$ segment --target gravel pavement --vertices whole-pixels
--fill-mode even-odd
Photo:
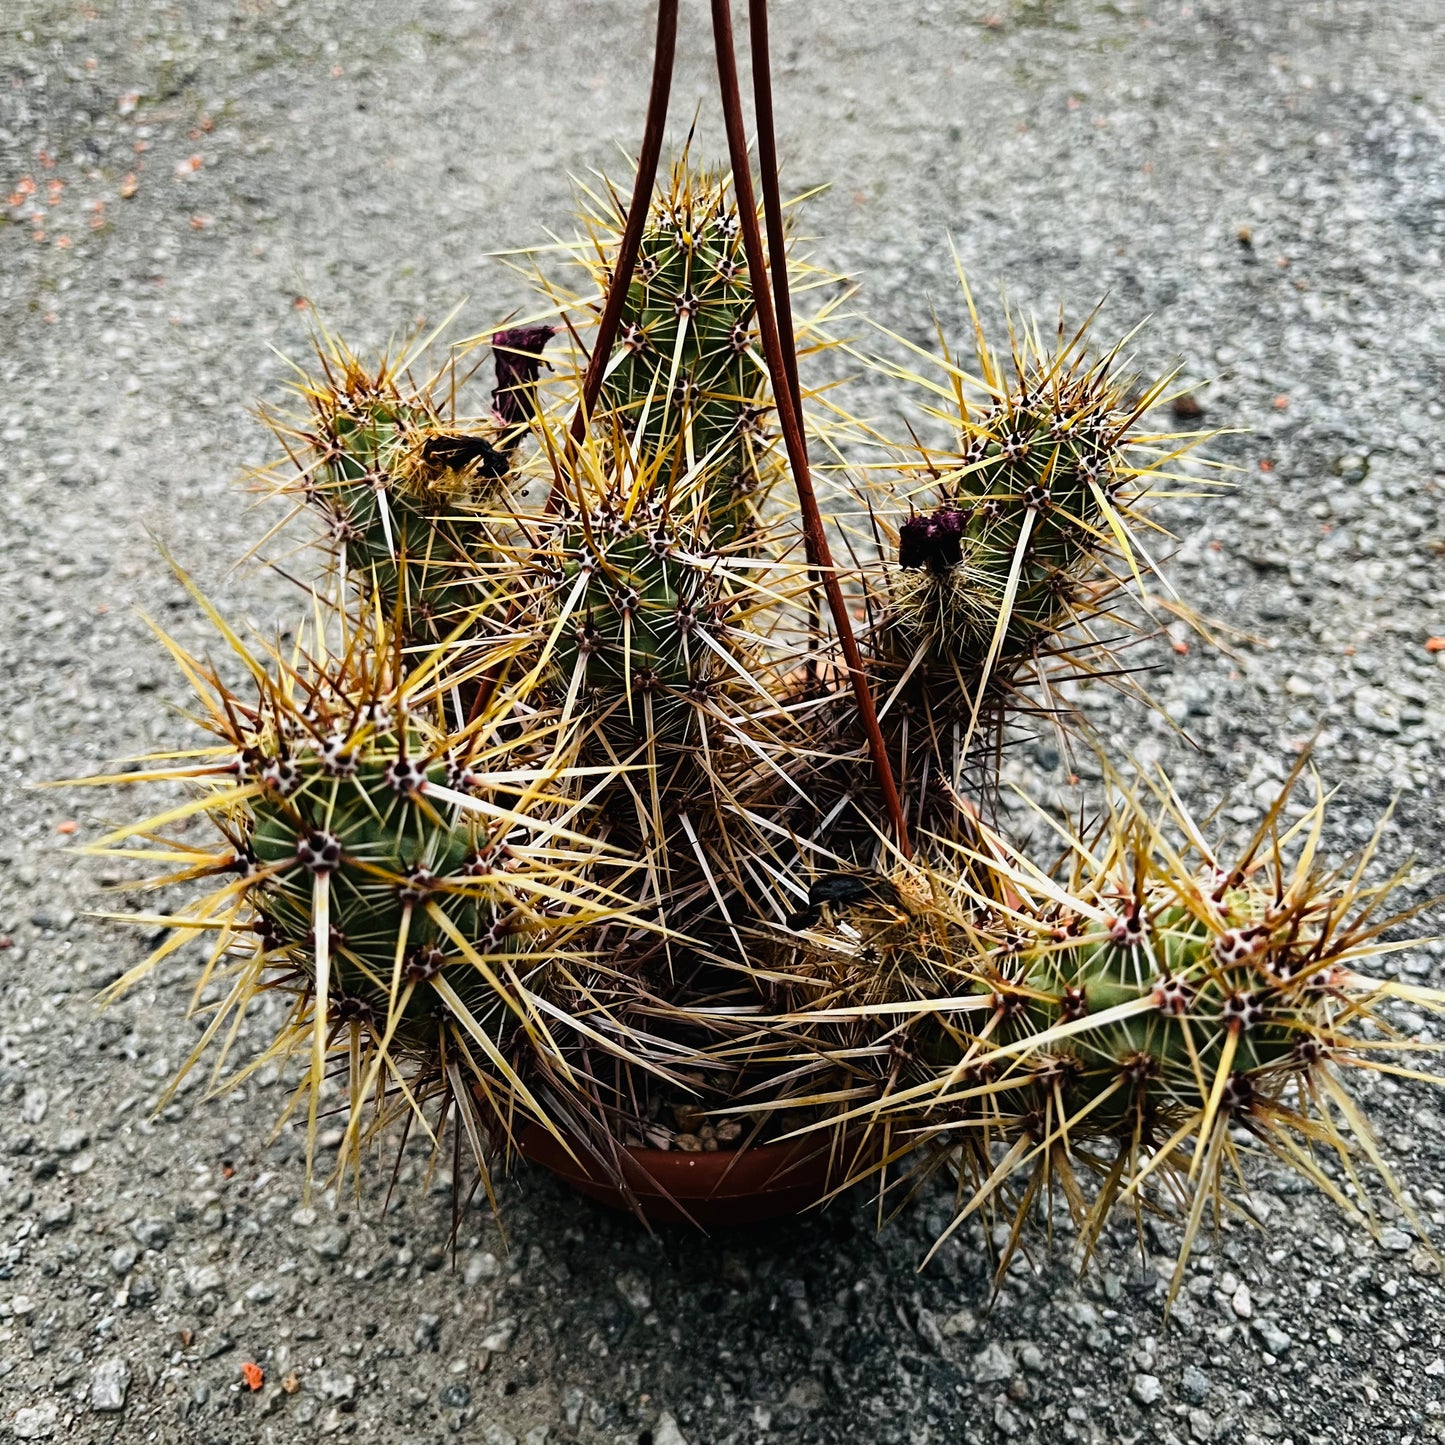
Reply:
[[[316,314],[364,348],[471,297],[458,325],[475,330],[526,300],[515,277],[486,255],[567,226],[570,175],[618,161],[640,132],[649,22],[636,2],[6,0],[0,14],[0,781],[0,1438],[130,1442],[479,1441],[484,1445],[950,1441],[1419,1441],[1445,1438],[1445,1309],[1437,1267],[1390,1209],[1379,1245],[1286,1176],[1259,1171],[1253,1209],[1200,1243],[1172,1321],[1161,1314],[1172,1232],[1149,1229],[1143,1261],[1125,1231],[1083,1281],[1063,1257],[1013,1269],[991,1314],[984,1240],[973,1233],[916,1273],[947,1204],[931,1197],[879,1233],[865,1203],[743,1237],[650,1236],[528,1171],[504,1187],[505,1237],[483,1207],[463,1220],[455,1268],[445,1256],[449,1181],[409,1156],[386,1218],[376,1188],[301,1208],[301,1141],[267,1141],[284,1089],[266,1073],[221,1102],[193,1087],[155,1116],[157,1094],[193,1041],[184,957],[103,1014],[94,992],[144,955],[146,939],[91,917],[102,869],[70,854],[139,800],[31,787],[179,737],[180,684],[139,610],[200,648],[207,631],[157,557],[159,537],[218,601],[267,625],[294,597],[276,577],[229,568],[273,518],[247,506],[235,479],[269,444],[247,407],[278,392]],[[1182,364],[1237,471],[1231,496],[1170,503],[1180,594],[1254,639],[1234,655],[1160,647],[1155,687],[1172,724],[1102,698],[1096,717],[1122,747],[1171,765],[1187,798],[1245,828],[1307,737],[1337,797],[1335,844],[1356,847],[1397,794],[1385,861],[1419,860],[1406,895],[1437,892],[1445,752],[1445,626],[1444,82],[1439,0],[795,1],[774,6],[780,121],[791,189],[831,182],[805,213],[819,259],[859,275],[873,316],[922,339],[931,304],[958,329],[949,234],[980,291],[1047,310],[1108,295],[1106,330],[1152,318],[1136,344],[1144,365]],[[1368,1101],[1424,1215],[1445,1226],[1445,1100],[1422,1086],[1379,1084]],[[677,113],[711,92],[701,4],[686,9]],[[1073,787],[1044,743],[1014,764],[1034,788]],[[1445,984],[1445,953],[1426,945],[1388,966]],[[723,150],[715,110],[702,107],[702,150]]]

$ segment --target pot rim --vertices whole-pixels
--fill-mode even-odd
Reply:
[[[535,1121],[526,1121],[512,1130],[513,1148],[524,1158],[556,1175],[577,1191],[611,1207],[635,1214],[649,1224],[684,1222],[703,1229],[797,1214],[823,1205],[844,1182],[848,1152],[833,1135],[807,1135],[730,1150],[692,1152],[615,1144],[616,1174],[608,1168],[598,1148],[563,1131],[575,1153],[570,1156],[554,1136]]]

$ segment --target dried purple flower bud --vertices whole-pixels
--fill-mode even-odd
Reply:
[[[503,329],[492,335],[497,384],[493,394],[493,409],[502,423],[510,428],[526,425],[532,414],[532,396],[542,365],[542,351],[557,329],[546,325]]]
[[[913,569],[928,568],[941,574],[961,561],[961,540],[968,514],[945,505],[932,513],[911,517],[900,526],[898,563],[901,567]]]

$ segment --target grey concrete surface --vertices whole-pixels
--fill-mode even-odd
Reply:
[[[649,22],[640,3],[310,0],[5,0],[0,15],[0,366],[0,1435],[85,1441],[300,1442],[333,1435],[388,1442],[784,1442],[1425,1440],[1445,1437],[1445,1313],[1438,1270],[1390,1207],[1381,1246],[1278,1171],[1257,1172],[1254,1210],[1203,1243],[1167,1328],[1159,1283],[1173,1234],[1150,1231],[1143,1260],[1123,1229],[1096,1272],[1080,1281],[1066,1257],[1014,1269],[990,1314],[984,1241],[975,1233],[916,1273],[946,1203],[931,1197],[880,1233],[863,1204],[746,1237],[649,1236],[529,1173],[504,1188],[505,1236],[482,1208],[464,1220],[456,1269],[444,1259],[448,1183],[409,1161],[386,1219],[375,1190],[302,1209],[298,1141],[266,1142],[284,1090],[266,1075],[222,1103],[189,1091],[154,1119],[150,1106],[192,1039],[185,959],[102,1015],[93,992],[141,956],[146,941],[96,919],[98,871],[71,851],[133,805],[120,797],[31,790],[175,737],[181,686],[136,608],[200,647],[206,630],[157,560],[155,533],[222,603],[267,625],[291,599],[276,578],[227,570],[271,518],[246,506],[235,478],[269,449],[247,406],[280,393],[283,353],[306,349],[305,298],[363,347],[469,298],[463,330],[524,302],[517,280],[486,255],[567,225],[570,175],[616,162],[639,132]],[[885,324],[922,337],[931,304],[957,329],[949,234],[980,290],[1044,309],[1108,297],[1108,330],[1153,317],[1137,344],[1145,365],[1183,364],[1217,426],[1248,429],[1213,448],[1239,468],[1231,496],[1170,504],[1180,593],[1259,640],[1234,656],[1160,649],[1155,691],[1198,746],[1107,700],[1098,715],[1121,743],[1171,764],[1190,800],[1245,826],[1301,741],[1317,732],[1341,850],[1357,845],[1398,792],[1384,857],[1419,860],[1406,895],[1439,891],[1445,656],[1425,644],[1445,631],[1442,33],[1437,0],[1149,3],[1144,0],[797,0],[775,5],[780,125],[792,188],[831,183],[806,211],[820,258],[859,275],[867,308]],[[1445,1107],[1425,1085],[1384,1083],[1364,1092],[1424,1216],[1445,1223]],[[702,6],[689,0],[677,92],[682,113],[711,91]],[[1441,950],[1425,946],[1389,966],[1442,983]],[[1035,787],[1064,786],[1048,747],[1017,764]],[[703,149],[723,149],[714,108],[703,104]]]

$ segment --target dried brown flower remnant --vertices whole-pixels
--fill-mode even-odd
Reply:
[[[493,393],[493,409],[500,421],[508,427],[522,427],[530,420],[534,410],[533,395],[542,364],[542,351],[557,329],[546,325],[503,329],[492,335],[497,383]]]

